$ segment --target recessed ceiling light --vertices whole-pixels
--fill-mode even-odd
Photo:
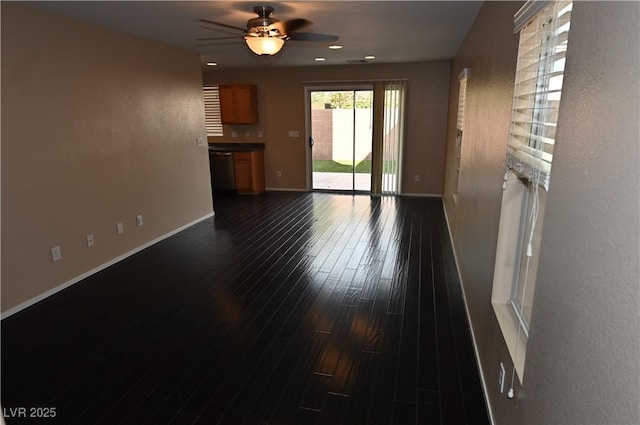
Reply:
[[[206,65],[209,66],[217,66],[217,63],[215,62],[207,62]]]
[[[331,45],[330,44],[329,49],[336,50],[341,49],[344,47],[341,45]]]
[[[327,60],[323,57],[317,57],[316,56],[315,61],[319,61],[319,62]]]
[[[367,60],[372,60],[376,58],[376,57],[372,55],[367,55],[369,56],[365,56],[364,59]]]

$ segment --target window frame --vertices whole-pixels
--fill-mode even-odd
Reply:
[[[540,251],[542,231],[555,139],[555,130],[560,102],[572,5],[572,0],[559,0],[552,2],[546,2],[543,7],[527,2],[515,16],[515,20],[520,39],[519,44],[511,125],[505,172],[492,293],[492,305],[520,382],[524,380],[524,369]],[[531,14],[526,22],[521,18],[526,11]],[[536,60],[531,59],[531,52],[538,56]],[[534,75],[526,74],[534,70]]]

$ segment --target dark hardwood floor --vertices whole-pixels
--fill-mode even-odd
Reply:
[[[2,402],[6,423],[79,424],[288,424],[293,425],[316,424],[485,424],[489,423],[440,199],[377,197],[316,193],[268,193],[254,197],[216,197],[216,215],[2,321]],[[28,416],[55,412],[55,418],[20,418],[22,407]]]

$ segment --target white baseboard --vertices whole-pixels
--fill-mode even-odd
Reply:
[[[402,193],[396,196],[416,197],[435,198],[443,198],[442,194],[434,194],[412,193]],[[298,188],[266,188],[265,191],[278,191],[299,192],[309,192],[309,190]],[[380,194],[370,194],[373,196],[383,196]],[[344,193],[352,193],[349,191],[344,191]],[[331,193],[331,191],[327,191],[327,193]],[[337,191],[334,193],[338,193],[341,191]]]
[[[465,288],[462,281],[462,277],[460,272],[459,263],[456,252],[452,233],[452,229],[449,220],[444,199],[443,200],[442,205],[450,240],[455,264],[462,292],[465,309],[467,316],[471,334],[475,356],[479,372],[488,412],[491,425],[495,423],[487,389],[487,382],[485,378],[484,372],[479,355],[473,324],[469,319],[470,317],[467,300],[465,292]]]
[[[413,197],[417,197],[436,198],[442,198],[442,195],[440,194],[429,194],[409,193],[401,193],[400,196]]]
[[[278,191],[297,192],[308,192],[308,190],[301,188],[267,188],[264,190],[269,191]]]
[[[111,266],[149,247],[182,231],[202,221],[214,216],[214,212],[206,215],[169,232],[142,245],[132,250],[94,268],[70,280],[47,291],[16,306],[9,309],[1,314],[0,320],[4,319],[45,299],[52,295],[65,289],[77,283],[90,276]]]

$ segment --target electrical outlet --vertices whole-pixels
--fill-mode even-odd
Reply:
[[[117,234],[122,234],[124,231],[123,223],[121,222],[120,222],[116,224]]]
[[[233,138],[237,138],[238,136],[238,135],[237,131],[232,131],[231,136]]]
[[[143,226],[144,222],[143,221],[143,217],[141,214],[136,216],[136,223],[138,227],[139,227]]]
[[[257,137],[260,138],[264,137],[263,136],[263,134],[261,130],[260,129],[257,133]]]
[[[281,171],[279,169],[277,172],[277,177],[281,177],[282,175]]]
[[[419,182],[420,180],[420,175],[415,175],[415,182]]]
[[[198,147],[202,147],[206,146],[206,143],[204,138],[202,137],[198,137],[196,140],[196,146]]]
[[[86,238],[87,247],[92,247],[94,244],[94,235],[92,234],[88,234],[87,233]]]
[[[61,260],[62,256],[61,255],[61,250],[60,246],[55,246],[51,248],[51,251],[52,261],[56,262],[57,261]]]
[[[500,366],[499,379],[498,384],[499,382],[499,387],[500,393],[503,393],[504,391],[504,386],[506,373],[505,368],[503,363],[501,361]]]

